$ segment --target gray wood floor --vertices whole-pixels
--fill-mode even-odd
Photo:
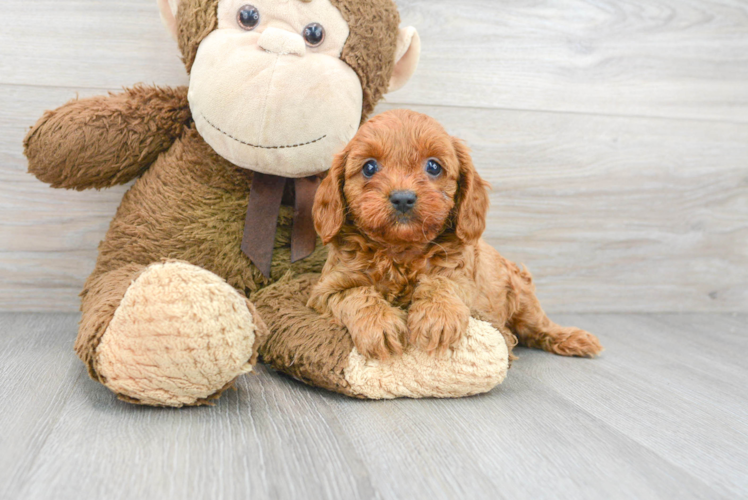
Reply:
[[[469,399],[379,402],[357,401],[305,386],[260,367],[257,375],[246,377],[214,407],[179,410],[141,408],[119,402],[89,378],[72,351],[78,315],[0,313],[0,499],[60,499],[177,498],[181,499],[404,498],[747,498],[748,489],[748,371],[745,354],[748,343],[748,315],[561,315],[554,319],[596,332],[608,350],[597,360],[566,359],[523,349],[505,384],[489,394]]]

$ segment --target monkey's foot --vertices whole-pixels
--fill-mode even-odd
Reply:
[[[257,357],[257,347],[266,330],[253,305],[217,275],[198,267],[182,262],[167,262],[149,266],[128,288],[96,351],[96,370],[102,382],[122,399],[138,404],[175,407],[206,404],[232,385],[237,377],[251,371]]]
[[[403,355],[382,361],[365,358],[354,349],[350,354],[345,372],[345,378],[353,395],[370,399],[390,399],[403,397],[416,398],[450,398],[463,397],[487,392],[503,382],[507,374],[511,357],[505,336],[488,323],[470,317],[468,325],[457,343],[445,352],[438,354],[431,354],[420,348],[412,346]]]

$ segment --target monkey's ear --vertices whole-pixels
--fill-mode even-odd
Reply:
[[[416,69],[420,58],[421,44],[419,35],[415,28],[411,27],[399,28],[395,58],[395,67],[390,82],[388,92],[393,92],[401,88],[410,80]]]
[[[160,11],[162,21],[174,40],[177,40],[177,27],[176,16],[180,1],[181,0],[157,0]]]

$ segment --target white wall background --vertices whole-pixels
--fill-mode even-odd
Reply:
[[[433,115],[472,146],[478,169],[494,186],[487,239],[505,255],[528,266],[536,277],[540,296],[549,311],[603,312],[748,311],[748,1],[734,0],[399,0],[403,21],[420,29],[424,58],[411,85],[391,96],[381,108],[408,107]],[[53,190],[28,175],[20,141],[45,109],[57,107],[76,95],[91,96],[140,82],[170,85],[187,83],[175,45],[160,25],[155,0],[0,0],[3,28],[0,32],[0,310],[75,311],[78,307],[77,295],[95,262],[96,248],[126,188],[78,193]]]

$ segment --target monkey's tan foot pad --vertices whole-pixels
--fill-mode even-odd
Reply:
[[[488,392],[505,380],[510,362],[510,350],[503,334],[488,323],[472,318],[461,340],[446,354],[433,356],[411,347],[404,355],[383,361],[367,360],[355,350],[350,336],[344,328],[333,324],[305,306],[311,289],[320,276],[316,274],[307,274],[294,278],[289,276],[258,293],[254,301],[270,332],[266,341],[259,348],[263,362],[304,382],[355,397],[367,399],[420,398],[457,398]]]
[[[149,266],[128,288],[96,351],[96,369],[103,383],[123,399],[139,404],[176,407],[203,404],[215,398],[239,376],[251,371],[256,360],[257,344],[266,330],[251,304],[220,277],[201,268],[182,262],[166,262]]]
[[[504,336],[488,323],[471,318],[467,330],[457,344],[445,354],[431,355],[418,348],[410,348],[401,356],[382,361],[367,359],[354,349],[351,353],[344,373],[353,393],[371,399],[392,399],[401,397],[418,398],[430,397],[439,398],[450,398],[463,397],[488,392],[505,380],[509,365],[509,355]]]

